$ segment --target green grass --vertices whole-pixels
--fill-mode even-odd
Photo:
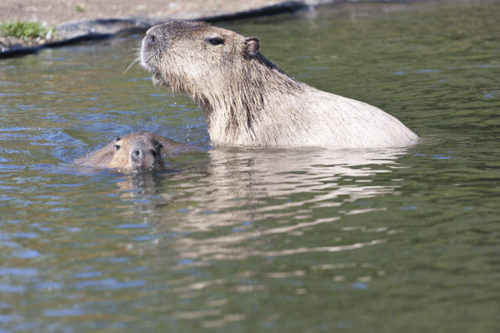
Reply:
[[[48,32],[50,31],[54,32],[54,28],[49,26],[47,28],[40,23],[36,22],[25,22],[15,21],[13,22],[0,23],[0,35],[11,36],[20,38],[24,39],[41,37],[39,38],[45,38]]]

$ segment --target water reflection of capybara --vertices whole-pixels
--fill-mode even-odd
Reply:
[[[291,78],[259,52],[260,41],[254,37],[245,37],[238,33],[199,22],[170,22],[151,28],[143,39],[141,53],[141,65],[153,73],[153,82],[164,85],[193,98],[205,110],[210,138],[215,145],[276,146],[323,146],[349,148],[403,147],[415,143],[418,137],[396,118],[375,107],[362,102],[321,91]]]
[[[248,240],[256,244],[275,235],[295,233],[300,234],[317,226],[336,222],[344,216],[386,208],[369,205],[373,198],[397,193],[400,185],[396,182],[379,180],[390,179],[393,170],[404,165],[397,160],[406,154],[406,148],[367,150],[330,150],[318,148],[272,149],[217,148],[207,152],[196,168],[187,172],[160,174],[156,182],[126,182],[134,186],[123,193],[138,199],[129,214],[147,210],[148,215],[142,215],[157,233],[184,235],[163,241],[157,244],[182,252],[184,256],[197,259],[232,258],[264,254],[256,246],[240,246]],[[290,247],[273,252],[278,255],[292,251],[297,247],[290,243]],[[230,232],[250,225],[248,232]],[[199,237],[198,231],[203,234],[210,233],[211,237]],[[147,177],[156,173],[146,173]]]
[[[136,170],[145,170],[160,169],[164,168],[164,155],[168,152],[174,152],[180,150],[182,145],[172,140],[150,132],[135,132],[124,136],[116,138],[114,141],[88,156],[78,159],[76,163],[83,166],[106,168],[114,168],[127,171]]]

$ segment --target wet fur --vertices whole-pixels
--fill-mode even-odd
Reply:
[[[140,169],[160,169],[164,167],[163,157],[168,152],[174,152],[182,148],[182,145],[172,140],[150,132],[135,132],[116,139],[97,151],[75,161],[76,165],[101,168],[111,168],[127,170]],[[155,150],[157,156],[148,156],[148,164],[139,166],[132,165],[131,158],[131,153],[134,149],[139,147],[147,151]],[[115,148],[119,145],[119,149]]]

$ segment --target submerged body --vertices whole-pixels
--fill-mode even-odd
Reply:
[[[88,156],[76,160],[76,164],[91,167],[120,169],[126,171],[135,171],[144,170],[163,169],[164,165],[163,156],[166,152],[178,150],[181,145],[169,139],[150,132],[135,132],[124,136],[116,138],[114,141]]]
[[[396,118],[369,104],[321,91],[291,78],[259,52],[259,40],[254,37],[246,37],[228,30],[196,22],[169,22],[152,28],[145,35],[141,50],[141,65],[152,73],[155,83],[162,84],[191,97],[201,106],[206,115],[210,138],[215,145],[267,146],[319,146],[341,148],[371,148],[408,146],[417,142],[418,137]]]

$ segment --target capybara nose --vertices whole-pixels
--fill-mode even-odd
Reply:
[[[148,43],[153,44],[157,42],[157,38],[155,34],[151,33],[148,36]]]
[[[158,42],[158,38],[156,34],[150,29],[146,34],[145,39],[144,37],[145,45],[145,46],[150,47],[151,47],[157,43]]]
[[[142,156],[142,151],[140,150],[134,150],[132,153],[132,158],[136,159],[140,159]]]

